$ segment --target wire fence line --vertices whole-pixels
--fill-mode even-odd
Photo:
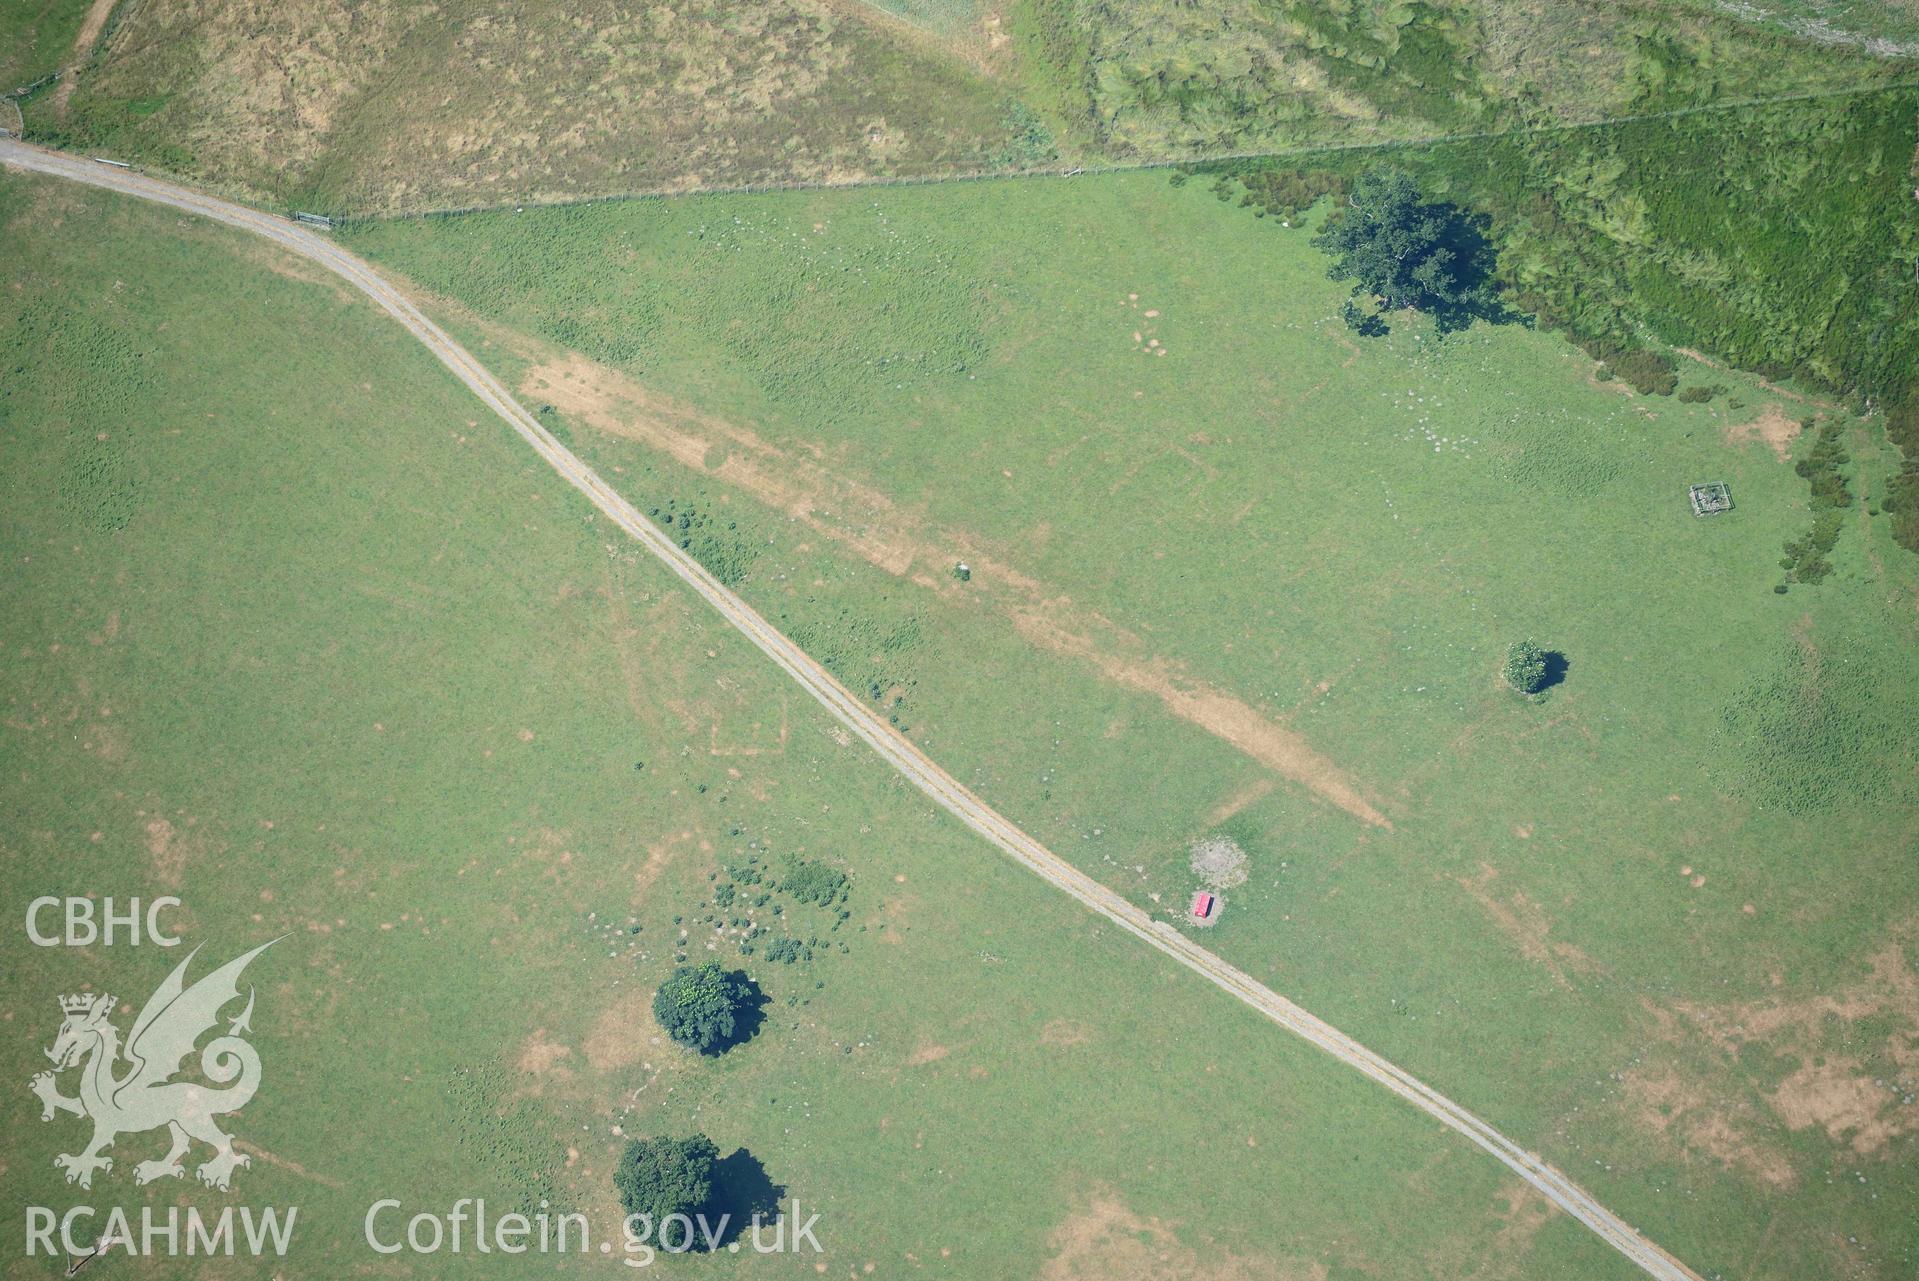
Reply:
[[[771,180],[758,182],[662,187],[547,200],[502,201],[416,210],[358,213],[339,205],[327,210],[334,224],[437,218],[511,210],[576,208],[600,203],[641,201],[705,195],[744,195],[786,192],[901,188],[975,182],[1107,175],[1162,170],[1195,169],[1238,162],[1401,150],[1541,134],[1590,130],[1793,102],[1868,96],[1919,89],[1919,79],[1863,87],[1848,87],[1739,98],[1660,111],[1576,120],[1535,121],[1500,129],[1345,142],[1302,143],[1294,146],[1022,167],[1002,167],[908,175],[879,175],[833,180]],[[180,175],[204,190],[252,207],[291,215],[291,207],[220,181]],[[1,96],[13,102],[19,125],[17,132],[0,126],[0,131],[31,142],[16,91]],[[27,90],[61,76],[58,70]]]
[[[11,99],[24,99],[39,89],[50,83],[57,81],[64,73],[64,69],[56,69],[27,85],[18,87],[7,92],[4,96]]]
[[[1919,89],[1919,80],[1860,87],[1849,87],[1739,98],[1660,111],[1576,120],[1538,121],[1501,129],[1437,134],[1395,139],[1299,144],[1294,146],[1025,167],[993,168],[908,175],[877,175],[834,180],[785,180],[656,188],[550,200],[524,200],[441,207],[385,214],[338,214],[341,219],[388,220],[423,219],[512,210],[570,208],[602,203],[650,200],[690,196],[897,188],[988,181],[1070,177],[1193,168],[1238,162],[1372,151],[1391,151],[1559,132],[1583,131],[1793,102],[1868,96]]]

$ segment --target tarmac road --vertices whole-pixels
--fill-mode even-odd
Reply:
[[[886,762],[953,816],[1054,887],[1472,1141],[1658,1281],[1703,1281],[1698,1275],[1598,1203],[1563,1174],[1499,1133],[1492,1126],[1307,1011],[1282,997],[1066,862],[995,811],[921,752],[699,564],[546,430],[489,371],[365,263],[319,234],[275,216],[122,168],[38,148],[0,135],[0,164],[85,183],[206,217],[265,238],[342,276],[412,332],[460,381],[500,416],[571,485],[656,557]]]

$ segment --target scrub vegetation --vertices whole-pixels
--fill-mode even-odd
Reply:
[[[1540,5],[1523,0],[1362,0],[1333,4],[1296,0],[1141,0],[1120,4],[1075,0],[1021,0],[1013,22],[1030,80],[1069,129],[1105,154],[1139,156],[1278,149],[1328,143],[1365,143],[1678,110],[1709,103],[1910,79],[1910,64],[1847,46],[1796,38],[1699,5],[1631,5],[1588,0]]]

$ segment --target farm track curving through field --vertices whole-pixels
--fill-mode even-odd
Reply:
[[[513,428],[542,458],[607,517],[640,543],[897,772],[980,836],[1062,892],[1477,1144],[1649,1275],[1664,1281],[1702,1281],[1696,1273],[1606,1209],[1556,1169],[1499,1133],[1491,1125],[1307,1011],[1282,997],[1060,858],[998,813],[922,753],[656,527],[531,416],[493,375],[367,264],[320,235],[268,214],[139,174],[0,137],[0,164],[95,186],[181,210],[256,234],[335,273],[361,291],[409,330],[467,387]]]

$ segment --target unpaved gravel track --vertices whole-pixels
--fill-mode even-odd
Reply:
[[[1471,1140],[1650,1275],[1663,1281],[1703,1281],[1698,1275],[1611,1213],[1556,1169],[1506,1138],[1482,1120],[1310,1013],[1285,999],[1069,864],[1004,818],[923,754],[701,566],[539,424],[483,366],[366,264],[320,235],[268,214],[139,174],[0,137],[0,164],[92,185],[190,212],[259,235],[336,273],[397,319],[596,508],[652,552],[725,619],[897,771],[960,821],[1051,885]]]

